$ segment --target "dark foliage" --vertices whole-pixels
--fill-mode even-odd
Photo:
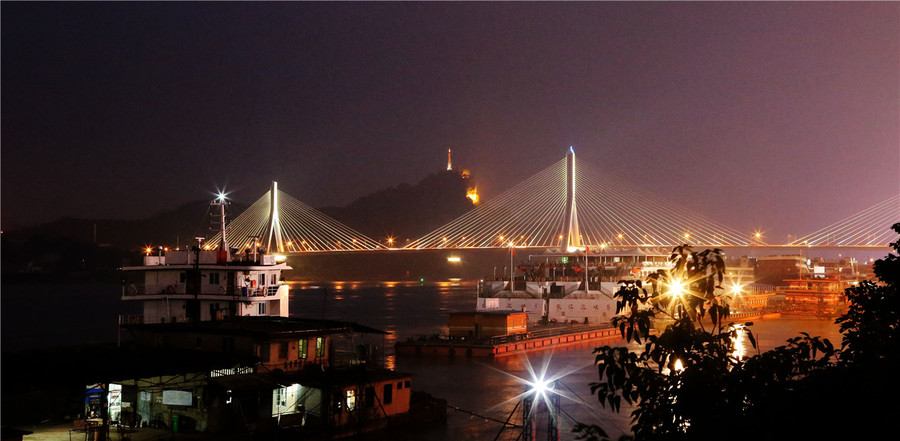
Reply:
[[[734,342],[745,333],[755,348],[750,323],[725,325],[722,320],[728,317],[727,298],[716,293],[724,266],[716,249],[693,254],[687,246],[673,249],[673,271],[656,274],[649,281],[653,289],[649,293],[638,284],[624,285],[619,292],[619,312],[630,313],[615,319],[626,341],[643,342],[644,350],[638,354],[621,347],[606,346],[595,349],[599,381],[590,385],[601,404],[619,412],[625,401],[632,410],[634,439],[643,440],[751,439],[860,439],[885,432],[885,424],[900,412],[900,384],[896,372],[900,350],[900,258],[892,253],[873,265],[877,279],[846,290],[849,311],[836,321],[844,335],[841,349],[837,349],[829,340],[803,333],[772,350],[742,360],[734,356]],[[671,299],[665,299],[666,287],[682,276],[696,295],[672,315]],[[592,440],[608,439],[598,426],[578,425],[579,439]],[[650,332],[652,319],[669,314],[673,320],[658,337]],[[702,323],[705,311],[709,313],[713,327],[707,331]],[[900,239],[891,246],[900,252]],[[892,227],[900,234],[900,222]]]

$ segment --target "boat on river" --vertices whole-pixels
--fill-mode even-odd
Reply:
[[[128,347],[113,352],[94,374],[96,382],[87,390],[85,415],[93,415],[96,425],[89,428],[85,418],[82,429],[91,431],[106,430],[111,426],[130,431],[145,427],[218,434],[245,433],[255,435],[332,439],[409,423],[412,399],[411,374],[386,369],[365,336],[382,336],[387,332],[350,322],[290,316],[288,287],[282,272],[292,269],[277,254],[268,254],[254,239],[243,249],[230,248],[226,238],[224,198],[210,203],[219,210],[220,239],[218,244],[199,243],[188,250],[145,249],[142,265],[122,268],[132,280],[123,284],[123,302],[141,302],[141,314],[120,317],[120,330],[135,337]]]
[[[528,256],[528,262],[513,267],[512,276],[478,281],[476,302],[474,310],[449,313],[447,334],[416,338],[394,345],[397,355],[423,355],[489,357],[508,355],[526,351],[556,348],[586,341],[616,340],[621,338],[618,329],[614,329],[610,322],[616,313],[615,293],[619,288],[619,279],[637,279],[666,266],[668,254],[656,249],[636,248],[626,249],[601,247],[596,251],[584,250],[576,253],[554,250]]]

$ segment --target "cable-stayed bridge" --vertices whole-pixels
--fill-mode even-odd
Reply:
[[[876,204],[856,214],[824,227],[814,232],[799,238],[789,244],[789,246],[827,246],[850,247],[884,246],[897,239],[897,234],[888,228],[895,223],[900,222],[900,194]]]
[[[282,253],[328,251],[362,251],[386,248],[376,241],[320,212],[277,189],[277,183],[273,183],[272,188],[226,226],[225,234],[230,246],[242,251],[252,247],[255,239],[257,244],[265,246],[269,251]],[[223,237],[220,231],[207,241],[207,244],[218,244]]]
[[[698,246],[735,247],[755,246],[792,247],[884,247],[898,238],[889,226],[900,221],[900,195],[882,202],[858,214],[832,224],[785,245],[764,244],[756,234],[742,232],[632,186],[588,163],[576,160],[571,148],[566,157],[460,217],[406,245],[405,249],[444,249],[534,247],[564,248],[570,251],[611,247],[668,247],[686,243]],[[256,243],[273,252],[290,253],[332,251],[362,251],[392,248],[393,244],[374,240],[278,190],[274,182],[270,190],[227,225],[226,236],[231,247],[244,250]],[[221,240],[220,232],[206,242],[213,245]]]
[[[455,248],[520,246],[531,247],[600,248],[608,246],[667,246],[686,243],[715,246],[747,246],[751,244],[751,236],[629,185],[584,161],[576,161],[571,150],[567,157],[455,220],[409,244],[409,248]]]

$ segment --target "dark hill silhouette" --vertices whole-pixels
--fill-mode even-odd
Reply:
[[[442,171],[431,174],[414,186],[405,183],[361,197],[345,207],[325,207],[320,210],[328,215],[373,239],[383,242],[388,237],[396,237],[396,246],[403,246],[407,238],[413,240],[424,235],[462,215],[473,208],[472,202],[465,196],[469,180],[461,177],[459,173],[454,171]]]
[[[62,218],[45,224],[2,232],[2,270],[5,281],[9,281],[11,275],[27,273],[54,274],[64,277],[81,274],[87,276],[101,272],[110,273],[120,266],[138,263],[142,249],[147,246],[187,247],[196,243],[194,236],[212,237],[209,200],[197,200],[156,214],[148,218],[127,220]],[[403,246],[407,239],[415,239],[460,216],[473,207],[466,195],[468,181],[455,172],[443,171],[428,176],[414,186],[405,183],[361,197],[345,207],[325,207],[321,211],[374,239],[383,242],[385,238],[391,236],[396,238],[395,246]],[[228,210],[228,216],[233,219],[247,208],[249,204],[233,201]]]
[[[112,270],[120,266],[135,263],[139,257],[140,250],[147,246],[185,247],[194,244],[196,236],[211,236],[208,211],[209,201],[198,200],[184,204],[171,210],[162,211],[146,219],[134,220],[61,218],[52,222],[2,233],[2,269],[5,280],[10,274],[35,273],[69,275],[80,273],[88,274],[99,271]],[[246,204],[233,201],[229,210],[236,214],[246,208]]]

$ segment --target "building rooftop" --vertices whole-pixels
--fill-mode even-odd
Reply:
[[[390,334],[387,332],[352,322],[304,318],[267,316],[238,316],[220,320],[211,321],[147,324],[140,324],[122,325],[123,329],[138,331],[200,333],[228,335],[248,335],[253,337],[274,339],[286,337],[300,337],[310,335],[317,335],[343,333]]]
[[[307,386],[318,387],[325,385],[337,386],[350,385],[356,385],[365,382],[406,379],[410,378],[412,374],[383,369],[372,369],[361,365],[355,368],[343,369],[322,369],[318,366],[310,366],[310,368],[297,371],[281,371],[259,372],[250,374],[225,376],[211,378],[211,382],[218,384],[228,389],[241,390],[249,390],[262,389],[297,383]]]

